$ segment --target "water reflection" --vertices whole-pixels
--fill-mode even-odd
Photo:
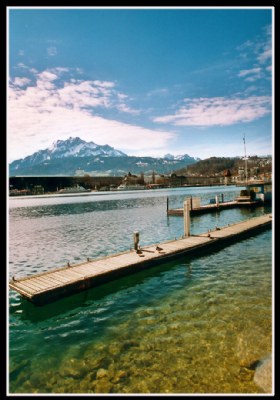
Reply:
[[[146,284],[149,280],[153,278],[153,285],[160,286],[162,281],[165,281],[164,293],[167,294],[169,285],[171,290],[173,281],[167,278],[175,274],[177,280],[179,272],[186,279],[191,283],[191,264],[194,256],[183,256],[176,260],[155,266],[152,268],[136,272],[130,275],[118,278],[118,279],[64,298],[58,300],[49,304],[38,306],[18,296],[15,298],[10,298],[10,315],[17,314],[19,319],[35,322],[46,320],[53,317],[64,314],[81,307],[95,307],[95,302],[104,301],[114,293],[124,293],[132,287],[134,287],[133,303],[137,306],[147,300],[147,291],[143,298],[143,293],[139,291],[139,287]],[[159,295],[158,288],[153,287],[150,293],[151,297],[155,288]],[[139,294],[135,297],[135,293]],[[133,304],[130,301],[130,306]]]

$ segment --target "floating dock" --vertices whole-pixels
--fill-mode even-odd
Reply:
[[[228,209],[243,207],[251,208],[264,205],[263,204],[263,203],[259,201],[237,201],[233,200],[233,201],[222,202],[211,204],[202,205],[198,207],[194,207],[190,209],[190,214],[191,216],[201,214],[212,212],[215,212],[223,210]],[[183,216],[184,212],[183,208],[181,208],[169,209],[167,206],[167,215],[182,216]]]
[[[16,291],[23,297],[37,305],[43,305],[58,299],[112,280],[124,275],[139,271],[157,264],[171,260],[185,255],[212,249],[216,247],[222,247],[229,243],[234,242],[272,227],[272,214],[265,214],[265,215],[237,223],[233,224],[197,235],[191,235],[178,239],[143,247],[98,259],[87,261],[76,265],[59,268],[46,272],[17,279],[13,278],[9,283],[9,288]]]

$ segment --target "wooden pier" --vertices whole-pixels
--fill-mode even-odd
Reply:
[[[169,241],[148,246],[142,248],[138,246],[136,250],[132,250],[98,259],[87,261],[76,265],[59,268],[46,272],[17,279],[13,278],[9,283],[10,289],[18,292],[23,297],[37,305],[42,305],[72,294],[98,285],[128,274],[139,271],[157,264],[190,254],[197,252],[201,254],[202,251],[210,250],[216,247],[222,247],[231,242],[233,242],[252,235],[264,230],[272,227],[272,214],[266,214],[265,215],[223,227],[197,235],[188,235],[182,238]]]
[[[196,208],[191,208],[190,211],[190,216],[197,215],[211,212],[215,212],[227,209],[237,208],[244,207],[251,208],[263,205],[263,203],[259,201],[245,201],[241,202],[237,201],[233,201],[223,202],[211,204],[202,205]],[[171,209],[167,208],[167,215],[182,216],[183,216],[183,208],[181,208]]]

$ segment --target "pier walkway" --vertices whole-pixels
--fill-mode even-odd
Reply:
[[[109,281],[116,278],[134,272],[141,271],[142,269],[192,253],[198,252],[200,255],[202,250],[212,249],[216,246],[224,246],[228,243],[233,242],[252,235],[263,230],[271,228],[272,222],[272,214],[265,214],[265,215],[237,223],[198,235],[192,235],[179,239],[144,247],[137,250],[132,250],[98,259],[90,260],[76,265],[59,268],[46,272],[17,279],[13,278],[9,283],[10,289],[18,292],[21,296],[38,305],[42,305],[82,290],[90,288]]]
[[[263,203],[259,201],[242,201],[244,202],[237,201],[233,200],[235,201],[221,202],[217,204],[211,204],[201,205],[201,206],[197,208],[193,208],[189,211],[191,216],[205,213],[212,212],[241,207],[246,207],[250,208],[260,206],[264,205],[263,204]],[[177,208],[175,209],[167,209],[167,215],[183,216],[183,208]]]

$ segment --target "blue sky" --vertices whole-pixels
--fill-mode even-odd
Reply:
[[[221,157],[244,156],[243,135],[246,135],[247,155],[261,155],[272,154],[274,142],[273,107],[273,94],[274,52],[273,43],[274,19],[272,7],[211,8],[77,8],[9,7],[7,40],[8,54],[8,114],[7,145],[8,161],[23,158],[49,146],[55,141],[77,136],[101,145],[108,144],[130,155],[163,157],[167,152],[175,155],[186,154],[203,159],[214,156]]]

